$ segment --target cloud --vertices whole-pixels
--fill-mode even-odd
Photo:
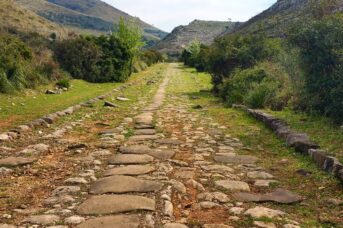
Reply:
[[[149,23],[168,32],[178,25],[185,25],[194,20],[194,19],[205,20],[210,20],[227,21],[229,18],[233,21],[245,21],[272,5],[277,0],[199,0],[102,0],[117,8],[134,16],[136,16]]]

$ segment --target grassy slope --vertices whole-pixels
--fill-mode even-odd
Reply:
[[[72,87],[69,91],[59,95],[46,95],[43,91],[53,86],[43,86],[32,92],[25,95],[21,94],[15,95],[0,95],[0,106],[1,110],[0,115],[0,131],[2,131],[17,124],[24,123],[49,113],[57,111],[72,105],[91,98],[109,91],[114,88],[116,84],[111,83],[101,84],[93,84],[78,80],[72,80]]]
[[[30,11],[23,8],[12,0],[0,0],[0,30],[16,29],[22,32],[36,32],[42,35],[47,36],[54,32],[58,34],[59,36],[64,37],[67,35],[66,29],[43,18]]]
[[[14,95],[0,95],[0,132],[7,130],[12,127],[21,124],[50,113],[61,110],[65,108],[105,93],[111,90],[119,85],[119,83],[92,84],[79,80],[72,80],[72,87],[69,91],[59,95],[47,95],[44,93],[47,88],[51,88],[53,86],[43,86],[34,91],[27,91],[26,95],[22,94]],[[130,81],[132,81],[155,70],[161,66],[158,65],[153,67],[145,72],[141,72],[133,75]]]
[[[338,126],[333,124],[328,118],[322,117],[310,116],[304,113],[296,113],[290,110],[286,110],[279,112],[267,111],[277,117],[281,118],[290,124],[291,128],[297,131],[307,133],[313,141],[319,144],[323,149],[327,149],[331,154],[337,156],[343,163],[343,129]]]
[[[279,140],[273,133],[262,124],[254,119],[243,111],[227,108],[216,98],[212,96],[209,92],[198,92],[201,90],[209,90],[211,87],[209,74],[197,73],[191,69],[187,68],[180,71],[179,77],[174,77],[170,83],[171,85],[167,92],[179,95],[199,96],[198,100],[191,100],[194,105],[200,104],[205,108],[198,113],[206,117],[211,117],[221,125],[228,127],[226,133],[238,138],[250,149],[239,151],[239,153],[255,155],[260,158],[261,165],[277,177],[280,183],[274,186],[288,189],[296,192],[305,197],[305,201],[301,204],[291,205],[279,205],[278,208],[295,215],[294,219],[301,222],[304,227],[343,227],[343,220],[340,215],[340,207],[334,206],[327,203],[326,200],[331,197],[336,197],[340,198],[342,189],[341,184],[335,179],[317,168],[315,164],[307,157],[301,155],[286,147],[283,141]],[[295,172],[300,169],[303,169],[313,173],[308,177],[300,175]],[[237,223],[235,227],[253,227],[248,221]],[[266,203],[262,205],[272,208],[274,205],[270,203]],[[288,163],[283,164],[279,162],[283,159],[287,159]]]

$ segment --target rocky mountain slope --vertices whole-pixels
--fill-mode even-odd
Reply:
[[[196,20],[185,26],[180,26],[175,28],[170,34],[165,37],[162,41],[158,42],[154,48],[159,51],[170,56],[175,56],[179,55],[182,50],[194,40],[196,39],[202,43],[206,44],[210,44],[215,38],[226,31],[229,31],[239,24],[234,22],[229,22],[207,21]]]
[[[61,26],[46,19],[22,7],[12,0],[0,0],[0,30],[8,32],[36,32],[42,35],[47,36],[55,32],[58,36],[65,37],[67,34],[67,30]]]
[[[114,24],[118,24],[121,17],[125,18],[127,20],[133,20],[138,21],[139,26],[143,29],[146,40],[150,42],[156,42],[168,34],[144,22],[138,18],[136,18],[111,6],[100,0],[75,0],[71,1],[67,0],[15,0],[22,6],[51,21],[67,27],[79,33],[107,33],[113,29]]]
[[[319,0],[278,0],[276,3],[266,10],[252,18],[247,22],[242,24],[235,29],[226,33],[238,32],[243,33],[255,33],[261,30],[265,31],[268,35],[273,36],[283,36],[288,26],[302,20],[311,20],[308,17],[312,12],[317,11],[321,8],[332,12],[343,11],[343,0],[323,0],[321,4]]]

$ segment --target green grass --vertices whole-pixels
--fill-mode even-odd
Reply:
[[[71,83],[72,87],[69,91],[56,95],[49,95],[45,94],[45,90],[53,86],[48,86],[42,87],[28,94],[21,93],[16,95],[0,95],[0,106],[1,110],[0,115],[0,131],[3,131],[19,124],[26,123],[29,121],[47,114],[58,111],[81,102],[105,93],[115,88],[118,85],[113,83],[97,84],[93,84],[80,80],[72,80]]]
[[[343,129],[336,125],[331,122],[328,118],[316,116],[310,116],[304,113],[296,113],[291,110],[285,110],[280,112],[267,111],[271,114],[286,121],[295,131],[307,133],[313,141],[317,143],[324,149],[328,150],[329,153],[338,157],[343,163]]]
[[[305,200],[302,204],[287,205],[276,205],[271,203],[267,203],[260,205],[268,207],[282,210],[289,214],[288,218],[301,222],[302,227],[342,227],[343,221],[340,214],[341,208],[335,208],[325,202],[327,198],[342,198],[342,188],[341,183],[333,177],[317,168],[317,166],[307,157],[297,153],[293,149],[286,147],[285,143],[276,137],[274,133],[260,122],[256,120],[245,112],[236,109],[226,108],[222,102],[210,93],[211,86],[210,81],[210,75],[203,73],[197,73],[192,69],[184,68],[180,65],[178,73],[171,80],[168,92],[183,99],[189,99],[191,106],[196,105],[200,105],[205,108],[202,110],[189,109],[190,111],[198,113],[204,118],[210,117],[219,124],[227,127],[225,133],[240,139],[241,141],[249,150],[243,149],[237,152],[243,154],[254,155],[260,159],[259,164],[275,176],[279,182],[277,187],[284,188],[295,192],[303,196]],[[298,169],[303,169],[313,173],[308,177],[304,177],[296,173]],[[246,225],[243,221],[240,227],[250,227],[250,222],[248,219]],[[288,163],[284,164],[279,163],[283,159],[287,159]],[[260,192],[266,191],[261,189],[253,189],[253,191]],[[256,206],[256,204],[252,204],[248,207]],[[275,188],[275,185],[268,190]]]
[[[21,93],[17,95],[0,95],[0,132],[7,130],[15,126],[27,123],[30,121],[43,116],[47,114],[62,110],[68,107],[106,93],[119,86],[119,83],[106,83],[102,84],[90,83],[80,80],[71,80],[72,87],[70,90],[59,95],[46,95],[44,91],[48,88],[53,88],[53,86],[43,86],[34,91],[26,91],[26,93]],[[141,77],[146,76],[154,72],[158,72],[166,66],[162,64],[159,64],[152,67],[146,71],[135,74],[130,78],[129,82],[134,82],[140,80]],[[133,97],[128,97],[133,99]]]

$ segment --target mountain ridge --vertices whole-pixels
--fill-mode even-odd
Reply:
[[[107,33],[113,30],[114,26],[118,24],[121,17],[126,20],[137,21],[138,25],[143,30],[145,39],[150,45],[167,35],[167,33],[153,26],[114,7],[100,0],[75,0],[71,1],[63,0],[37,0],[33,1],[29,0],[16,0],[20,5],[51,21],[66,27],[68,27],[78,33],[85,33],[102,34]]]
[[[181,53],[184,48],[190,44],[193,40],[197,40],[204,44],[208,44],[212,43],[215,38],[226,31],[233,29],[238,24],[237,22],[221,21],[210,21],[200,20],[196,19],[187,25],[181,25],[177,27],[163,39],[156,44],[153,48],[159,51],[172,57],[177,57]]]

